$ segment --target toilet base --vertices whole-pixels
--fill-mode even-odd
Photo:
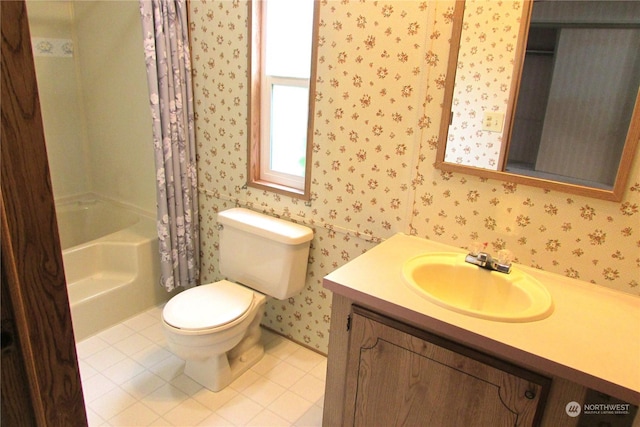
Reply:
[[[264,354],[264,347],[261,341],[261,335],[260,322],[264,314],[265,308],[263,299],[258,307],[254,318],[248,328],[246,334],[239,344],[226,353],[219,354],[206,359],[196,359],[186,360],[184,373],[191,378],[208,389],[216,392],[223,389],[261,359]]]
[[[236,379],[259,361],[263,357],[264,353],[264,348],[262,344],[260,344],[253,347],[240,356],[236,358],[231,360],[230,365],[232,381]]]
[[[185,365],[184,374],[188,376],[203,386],[212,391],[217,392],[223,389],[261,359],[264,353],[264,348],[262,344],[257,344],[249,349],[245,352],[237,357],[229,360],[226,353],[203,360],[187,360]]]

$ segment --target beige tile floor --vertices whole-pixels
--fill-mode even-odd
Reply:
[[[326,364],[325,357],[269,331],[263,331],[265,354],[262,360],[222,391],[215,393],[204,388],[183,374],[184,362],[169,351],[163,336],[160,321],[161,307],[156,307],[78,343],[77,347],[86,406],[90,426],[311,426],[321,426]]]

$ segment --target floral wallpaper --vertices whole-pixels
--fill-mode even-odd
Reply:
[[[496,170],[499,166],[499,161],[502,143],[502,132],[493,132],[483,128],[484,113],[491,112],[500,114],[503,125],[509,99],[514,62],[523,6],[521,1],[494,2],[483,0],[467,0],[465,4],[461,42],[457,60],[456,82],[453,98],[453,107],[456,112],[451,119],[445,159],[448,162]]]
[[[516,255],[517,262],[636,295],[640,294],[640,231],[638,225],[640,198],[640,173],[637,159],[623,202],[614,203],[461,174],[446,173],[434,168],[454,1],[321,1],[321,6],[312,169],[312,200],[308,203],[277,194],[246,188],[248,3],[240,0],[190,1],[190,11],[201,219],[202,281],[220,280],[218,268],[216,212],[239,205],[306,224],[314,229],[307,283],[304,292],[285,301],[269,300],[263,325],[320,351],[327,351],[331,301],[331,294],[322,287],[322,277],[399,231],[465,248],[473,241],[487,242],[492,252],[506,247]],[[480,71],[486,78],[502,81],[503,73],[483,67]],[[474,90],[484,83],[471,79]]]

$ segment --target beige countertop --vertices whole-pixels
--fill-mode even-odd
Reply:
[[[640,297],[635,296],[559,275],[515,264],[513,268],[526,272],[546,286],[553,299],[554,312],[546,319],[524,323],[511,323],[482,319],[455,312],[419,296],[405,283],[400,270],[405,260],[429,252],[465,252],[460,249],[428,240],[402,234],[397,234],[323,278],[324,286],[331,291],[379,312],[516,364],[544,374],[558,376],[637,405],[640,404]]]

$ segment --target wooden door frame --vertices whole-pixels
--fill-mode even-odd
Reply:
[[[3,310],[3,345],[2,356],[11,355],[22,361],[27,386],[11,387],[13,382],[4,380],[17,378],[9,365],[2,364],[2,418],[11,424],[47,426],[87,426],[86,416],[58,232],[53,194],[49,171],[25,1],[1,1],[2,64],[1,99],[1,169],[0,216],[2,255],[2,264]],[[14,402],[21,399],[30,403],[34,419],[30,421]],[[5,323],[5,312],[13,318]]]

